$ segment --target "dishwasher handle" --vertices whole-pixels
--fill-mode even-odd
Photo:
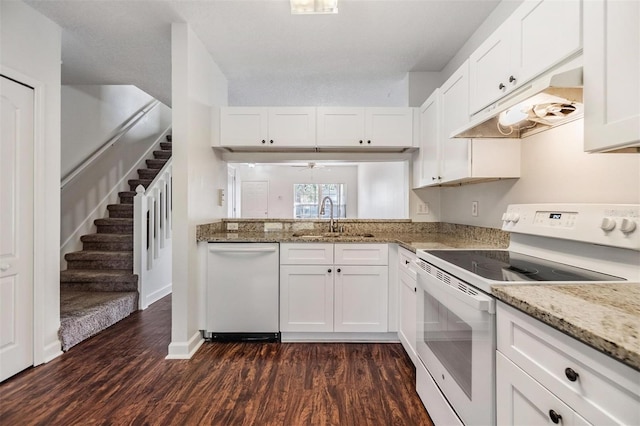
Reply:
[[[272,247],[258,247],[254,248],[209,248],[209,252],[216,253],[261,253],[276,252],[278,248]]]

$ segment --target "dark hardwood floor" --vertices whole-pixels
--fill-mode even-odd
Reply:
[[[191,360],[164,360],[170,339],[171,303],[169,295],[143,312],[137,312],[47,364],[29,369],[0,384],[0,425],[73,425],[77,424],[136,425],[433,425],[414,390],[415,373],[411,362],[399,344],[319,344],[205,343]]]

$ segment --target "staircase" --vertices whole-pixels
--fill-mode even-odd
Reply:
[[[170,158],[172,153],[171,135],[166,135],[166,142],[160,142],[160,150],[153,151],[154,158],[146,160],[147,169],[138,169],[138,179],[129,180],[130,191],[119,192],[120,203],[107,206],[108,217],[94,220],[98,232],[82,236],[83,250],[66,254],[67,270],[61,271],[60,306],[61,326],[58,334],[64,351],[105,329],[131,314],[138,308],[138,276],[133,273],[133,199],[136,194],[135,190],[138,185],[148,186]]]

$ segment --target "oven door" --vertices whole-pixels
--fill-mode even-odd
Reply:
[[[443,272],[423,261],[418,260],[417,293],[417,354],[455,412],[465,425],[490,425],[495,423],[495,300],[489,296]]]

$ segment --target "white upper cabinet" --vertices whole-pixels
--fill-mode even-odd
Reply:
[[[370,108],[348,107],[318,107],[317,112],[318,131],[317,136],[317,144],[318,148],[329,147],[344,148],[383,149],[387,148],[395,150],[399,148],[411,148],[413,144],[413,108]]]
[[[588,0],[584,6],[584,125],[585,151],[596,152],[627,150],[633,152],[639,152],[640,146],[640,1],[622,1]]]
[[[440,128],[440,89],[436,89],[420,108],[420,121],[419,150],[414,154],[413,169],[413,184],[414,188],[419,188],[439,182],[439,150]]]
[[[242,147],[272,149],[305,148],[315,148],[316,116],[314,107],[225,107],[220,110],[220,146],[227,147]]]
[[[416,157],[413,170],[415,187],[427,186],[504,178],[516,178],[520,176],[520,141],[515,139],[483,139],[475,140],[455,138],[449,138],[450,132],[468,122],[469,88],[469,65],[468,60],[437,90],[425,102],[421,107],[420,122],[421,131],[420,152]]]
[[[522,4],[470,57],[470,80],[471,84],[470,113],[475,113],[557,64],[570,57],[582,48],[581,0],[525,0]]]

